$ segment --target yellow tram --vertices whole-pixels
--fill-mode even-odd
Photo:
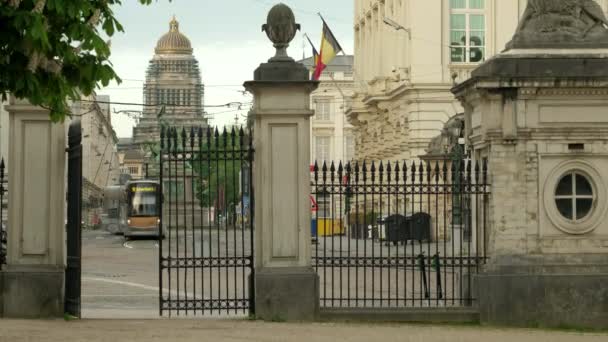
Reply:
[[[162,198],[159,182],[148,180],[139,180],[127,183],[126,188],[127,218],[127,223],[124,229],[124,235],[126,239],[136,236],[143,236],[164,237],[164,230],[161,234],[160,227],[160,205]]]

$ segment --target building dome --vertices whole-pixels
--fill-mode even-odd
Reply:
[[[170,31],[164,35],[158,40],[157,45],[155,49],[156,54],[192,54],[192,48],[190,40],[186,36],[179,32],[179,24],[174,16],[170,23]]]

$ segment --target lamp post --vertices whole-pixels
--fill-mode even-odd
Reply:
[[[384,17],[383,20],[384,23],[389,26],[393,28],[398,31],[401,30],[402,30],[408,33],[409,40],[410,38],[411,40],[411,29],[406,28],[402,26],[402,25],[391,19],[387,17]]]

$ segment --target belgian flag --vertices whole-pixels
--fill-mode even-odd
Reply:
[[[313,60],[313,65],[316,67],[318,63],[319,58],[319,54],[317,50],[314,45],[306,33],[305,36],[307,39],[309,43],[312,48]]]
[[[318,80],[324,70],[342,49],[326,22],[321,18],[323,21],[323,30],[321,44],[320,53],[316,61],[315,72],[313,76],[313,80]]]

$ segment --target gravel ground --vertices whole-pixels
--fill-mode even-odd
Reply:
[[[267,323],[247,321],[205,319],[207,320],[114,320],[48,321],[0,320],[0,342],[36,341],[53,342],[76,341],[96,342],[139,341],[151,342],[162,341],[288,341],[298,342],[325,341],[337,342],[342,341],[363,342],[376,341],[380,342],[400,341],[431,342],[435,341],[458,342],[484,341],[491,342],[539,342],[608,341],[608,334],[520,329],[500,329],[472,326],[448,326],[377,324],[324,323],[306,324]]]

